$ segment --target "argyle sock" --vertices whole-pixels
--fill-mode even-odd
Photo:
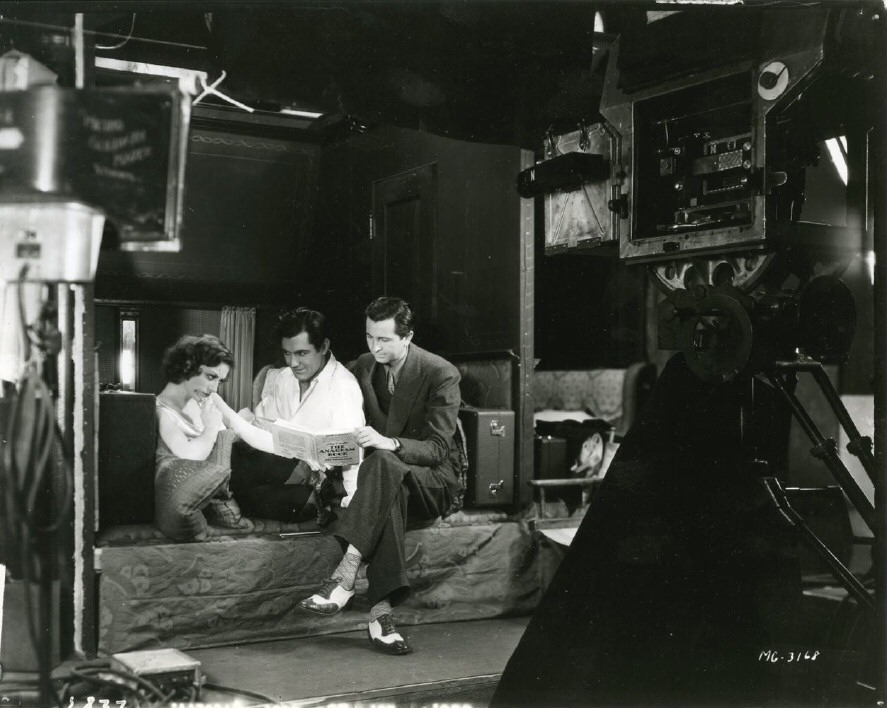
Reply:
[[[392,608],[387,598],[384,598],[371,607],[369,617],[371,622],[376,620],[381,616],[387,614],[392,614]]]
[[[339,582],[339,585],[346,590],[351,590],[353,589],[362,558],[359,552],[346,552],[336,569],[333,573],[331,577]]]

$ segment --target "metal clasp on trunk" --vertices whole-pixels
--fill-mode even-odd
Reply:
[[[493,436],[506,437],[506,426],[499,426],[499,421],[494,419],[490,423],[490,434]]]

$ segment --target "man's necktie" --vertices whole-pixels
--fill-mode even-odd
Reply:
[[[395,388],[395,381],[393,373],[390,369],[387,369],[387,389],[389,393],[393,395]]]

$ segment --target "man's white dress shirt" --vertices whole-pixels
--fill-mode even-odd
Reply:
[[[282,419],[311,430],[335,429],[342,430],[351,430],[365,425],[362,394],[356,378],[330,353],[329,359],[325,365],[311,381],[303,395],[300,390],[299,382],[289,367],[270,369],[267,374],[259,403],[255,410],[256,417],[273,420]],[[343,503],[345,507],[356,489],[357,465],[343,468],[343,477],[347,496]]]

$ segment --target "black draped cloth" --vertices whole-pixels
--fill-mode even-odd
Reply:
[[[801,597],[795,533],[774,507],[761,481],[761,465],[748,464],[749,459],[771,460],[770,474],[784,462],[789,416],[772,390],[748,379],[717,385],[704,383],[691,373],[680,353],[669,361],[637,423],[625,437],[569,549],[506,668],[491,704],[492,708],[571,706],[755,705],[768,702],[774,674],[758,656],[779,641]]]

